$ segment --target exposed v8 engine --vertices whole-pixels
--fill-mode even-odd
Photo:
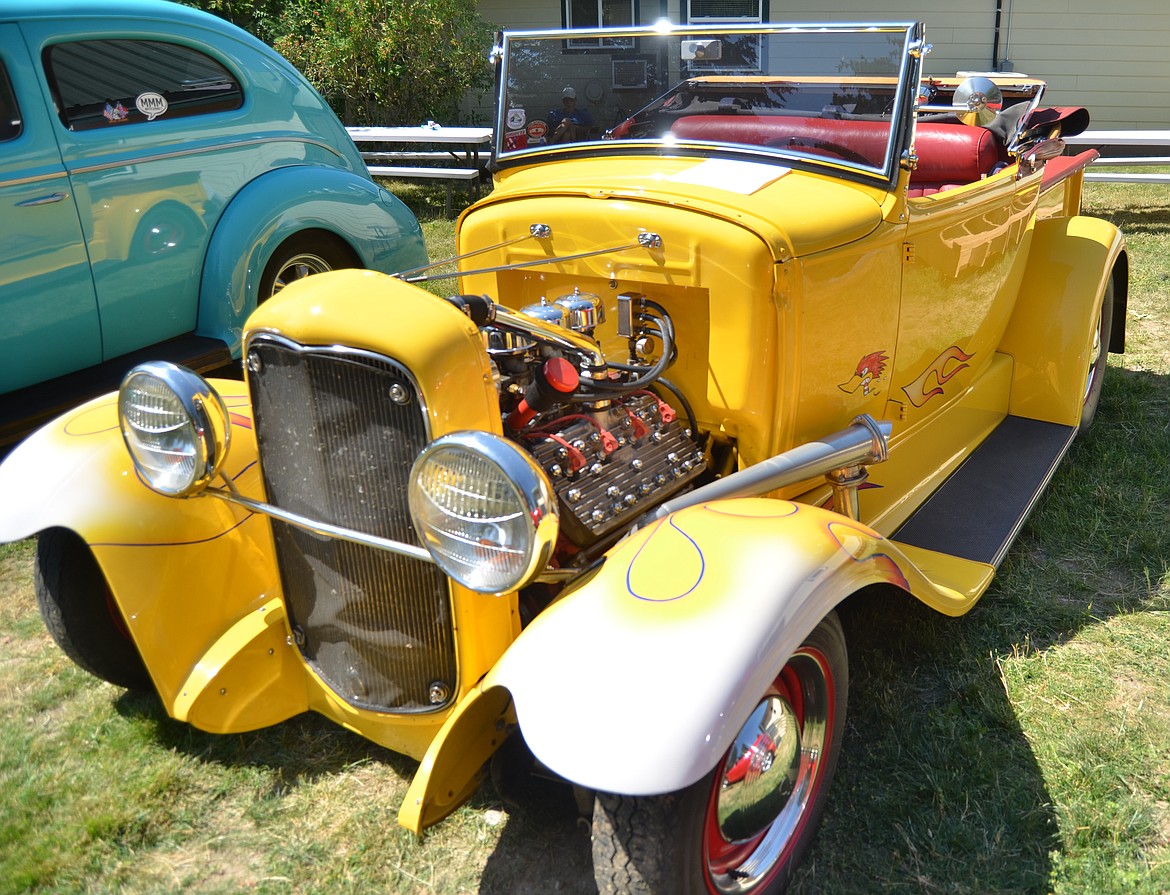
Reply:
[[[452,298],[456,304],[487,306],[483,331],[487,350],[499,374],[501,407],[506,431],[528,449],[547,474],[560,502],[562,534],[577,547],[586,548],[625,528],[633,518],[688,486],[706,467],[704,454],[696,442],[694,422],[676,410],[675,404],[687,410],[686,398],[662,375],[675,357],[674,328],[666,309],[638,294],[618,297],[618,333],[629,338],[630,352],[626,363],[605,359],[592,333],[603,318],[603,307],[598,297],[575,290],[571,295],[529,306],[516,314],[476,296]]]

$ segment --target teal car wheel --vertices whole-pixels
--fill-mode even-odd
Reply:
[[[267,264],[260,284],[259,301],[272,297],[288,285],[305,277],[338,269],[361,267],[360,263],[350,248],[339,238],[330,234],[318,231],[300,234],[287,240],[278,247]]]

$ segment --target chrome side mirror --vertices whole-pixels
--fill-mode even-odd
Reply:
[[[1001,89],[989,77],[975,76],[963,80],[955,90],[951,105],[919,105],[919,112],[936,112],[953,113],[963,124],[984,126],[992,122],[1003,107],[1003,99]]]

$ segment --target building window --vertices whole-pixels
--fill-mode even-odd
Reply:
[[[624,27],[632,26],[635,22],[636,11],[635,0],[565,0],[565,18],[567,27],[574,29]],[[576,49],[589,49],[632,48],[634,41],[630,38],[614,38],[595,37],[568,40],[568,47]]]
[[[688,64],[692,74],[748,73],[760,71],[763,49],[760,35],[726,35],[720,38],[721,52],[719,59],[706,62],[693,61]],[[686,6],[689,23],[699,25],[762,23],[766,11],[765,0],[687,0]]]
[[[712,23],[758,23],[763,21],[764,7],[763,0],[688,0],[688,21],[695,24]]]

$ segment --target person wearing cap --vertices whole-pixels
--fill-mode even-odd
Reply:
[[[548,142],[552,144],[582,141],[586,139],[594,123],[588,110],[577,108],[577,94],[575,88],[568,86],[562,90],[562,108],[550,110],[548,114],[548,123],[550,134]]]

